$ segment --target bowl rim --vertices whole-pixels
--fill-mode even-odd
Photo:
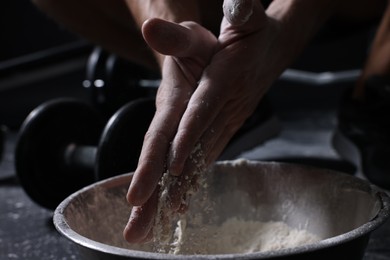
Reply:
[[[385,191],[373,184],[366,182],[368,187],[373,195],[377,197],[380,207],[374,217],[369,221],[345,233],[319,241],[315,243],[272,251],[248,253],[225,254],[205,255],[179,255],[134,250],[117,247],[96,241],[83,236],[72,229],[67,222],[65,218],[64,213],[68,205],[77,197],[81,194],[94,188],[100,186],[107,188],[114,187],[132,179],[133,172],[104,179],[89,185],[71,194],[58,205],[53,214],[53,222],[57,231],[65,237],[77,245],[87,249],[121,257],[129,257],[129,259],[136,257],[140,259],[234,259],[269,259],[278,257],[298,255],[304,253],[308,253],[319,250],[330,248],[366,235],[369,237],[370,233],[387,221],[390,216],[390,197]],[[345,174],[337,171],[308,166],[307,167],[324,170],[338,174]],[[307,166],[293,163],[283,163],[277,162],[277,164]],[[266,164],[275,162],[255,162]],[[348,175],[352,178],[358,178],[353,176]]]

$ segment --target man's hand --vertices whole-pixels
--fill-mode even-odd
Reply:
[[[196,23],[186,22],[179,25],[156,19],[150,20],[143,25],[144,38],[154,50],[168,56],[164,59],[162,81],[157,97],[157,111],[145,138],[138,166],[135,172],[127,197],[128,201],[134,206],[130,220],[124,231],[125,238],[130,242],[143,242],[152,236],[153,220],[157,209],[158,183],[165,170],[177,177],[179,185],[171,185],[169,192],[172,211],[180,211],[183,207],[181,202],[190,185],[196,181],[195,169],[200,161],[205,161],[205,167],[217,159],[230,139],[254,110],[258,103],[269,87],[292,61],[310,37],[317,24],[304,27],[298,23],[289,23],[289,19],[306,23],[315,13],[303,16],[305,5],[300,6],[303,1],[277,1],[266,11],[274,14],[266,14],[259,0],[225,0],[223,9],[224,13],[220,34],[217,40],[213,35]],[[310,1],[305,1],[308,5],[323,13],[321,6],[317,7]],[[196,146],[199,151],[197,161],[191,156]]]
[[[156,188],[163,172],[167,170],[166,161],[172,141],[177,133],[181,118],[186,110],[189,101],[196,90],[203,71],[208,64],[218,45],[216,37],[198,24],[193,22],[185,22],[177,24],[158,19],[152,19],[145,22],[142,28],[144,38],[153,49],[165,55],[162,71],[162,80],[156,99],[156,113],[146,134],[137,169],[134,174],[128,195],[128,200],[134,207],[129,223],[124,232],[126,239],[130,242],[142,242],[150,238],[153,218],[155,214],[158,192]]]

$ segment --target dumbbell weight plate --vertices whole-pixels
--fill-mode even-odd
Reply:
[[[159,74],[151,71],[145,68],[104,50],[100,47],[96,47],[91,54],[87,63],[86,76],[84,83],[90,93],[93,104],[98,108],[101,113],[105,115],[108,120],[115,112],[130,101],[135,100],[140,98],[153,97],[156,95],[157,87],[140,86],[140,80],[152,81],[160,78]]]
[[[60,202],[73,192],[95,181],[93,165],[88,169],[71,169],[66,165],[64,157],[65,149],[69,144],[97,146],[104,124],[100,120],[98,114],[86,103],[72,99],[63,98],[50,101],[42,104],[32,111],[26,119],[21,127],[17,143],[15,154],[15,162],[16,172],[20,182],[26,193],[30,196],[32,200],[44,207],[51,209],[57,207]]]
[[[96,179],[99,180],[103,179],[135,170],[137,165],[145,134],[155,113],[155,98],[144,98],[131,101],[116,112],[107,123],[100,140],[97,156],[96,171]]]

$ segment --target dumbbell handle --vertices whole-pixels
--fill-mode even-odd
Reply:
[[[97,147],[95,146],[79,146],[73,143],[68,145],[65,149],[64,154],[64,159],[65,165],[66,165],[71,168],[90,169],[94,167],[96,160],[97,151]]]

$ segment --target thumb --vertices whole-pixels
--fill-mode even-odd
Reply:
[[[186,58],[191,58],[200,59],[204,61],[208,61],[216,46],[217,40],[215,36],[205,28],[194,22],[183,22],[179,24],[156,18],[152,18],[144,22],[142,29],[142,33],[145,40],[152,49],[164,55]]]

